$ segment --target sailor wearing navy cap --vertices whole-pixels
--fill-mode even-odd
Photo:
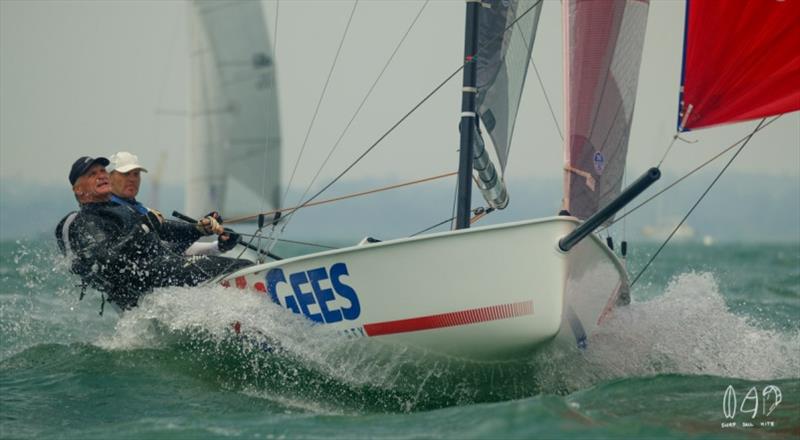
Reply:
[[[69,180],[76,198],[80,204],[90,202],[105,201],[109,200],[111,193],[111,189],[108,174],[105,168],[111,162],[103,157],[94,158],[85,156],[76,160],[72,166],[69,175]]]
[[[72,257],[71,271],[81,277],[85,285],[104,292],[110,301],[123,310],[136,306],[141,296],[154,288],[169,286],[191,286],[252,264],[250,261],[211,256],[187,257],[182,252],[203,235],[223,234],[224,230],[214,218],[205,217],[195,224],[161,221],[149,213],[143,214],[130,205],[111,202],[112,189],[106,167],[111,162],[103,157],[94,158],[85,156],[75,161],[70,169],[69,180],[80,207],[79,211],[68,214],[58,225],[55,232],[59,247],[65,255]]]

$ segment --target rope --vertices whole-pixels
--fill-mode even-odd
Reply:
[[[339,44],[337,51],[330,69],[324,86],[318,101],[303,142],[285,191],[281,200],[281,204],[287,197],[289,188],[290,188],[308,141],[312,129],[328,87],[342,48],[351,24],[356,8],[358,4],[358,0],[356,0],[353,5],[347,24]]]
[[[455,175],[458,172],[450,172],[430,177],[419,179],[412,181],[382,187],[371,190],[356,193],[310,203],[302,204],[297,206],[279,209],[252,215],[244,216],[226,220],[225,224],[234,224],[253,220],[257,219],[259,215],[269,215],[281,212],[291,211],[293,212],[301,208],[306,207],[316,206],[375,193],[426,182]]]
[[[428,231],[452,221],[455,217],[456,216],[452,216],[452,217],[446,219],[431,226],[412,234],[408,237],[413,237]]]
[[[470,219],[470,225],[475,223],[490,213],[494,211],[494,208],[487,208],[479,207],[472,211],[476,214]]]
[[[548,95],[542,79],[537,67],[533,59],[532,52],[528,47],[527,42],[521,32],[517,32],[526,48],[532,54],[529,58],[529,63],[533,68],[542,91],[547,105],[558,133],[562,141],[565,139],[563,135],[552,105]]]
[[[758,125],[747,137],[739,148],[720,171],[714,179],[674,229],[647,263],[630,284],[631,287],[635,285],[638,280],[664,248],[670,240],[712,188],[744,148],[748,144],[750,140],[762,127],[767,118],[763,118]]]
[[[475,61],[474,57],[463,63],[430,92],[418,103],[394,124],[369,147],[348,166],[321,189],[303,203],[295,208],[289,215],[304,207],[309,206],[310,203],[333,185],[359,162],[413,113],[426,102],[466,66],[467,63]],[[543,0],[539,0],[520,15],[501,32],[493,38],[484,42],[481,48],[504,36],[506,32],[533,9],[540,4]]]
[[[494,208],[489,208],[479,207],[472,210],[474,216],[470,220],[470,224],[471,224],[479,220],[486,215],[494,211]],[[436,228],[454,220],[456,216],[454,215],[435,224],[431,226],[419,231],[409,235],[409,237],[413,237]]]
[[[299,244],[303,245],[316,247],[328,249],[339,249],[337,247],[326,245],[315,243],[301,241],[285,239],[280,239],[276,238],[277,241],[295,244]],[[255,234],[239,233],[239,235],[244,236],[255,236]]]
[[[262,163],[262,170],[264,170],[262,177],[261,194],[259,207],[259,211],[263,211],[265,209],[267,188],[267,175],[266,171],[268,162],[269,155],[267,153],[269,144],[269,139],[264,143],[265,152],[264,153],[264,159]],[[272,55],[273,59],[277,59],[277,42],[279,18],[280,0],[276,2],[274,27],[272,45]]]
[[[474,57],[467,60],[448,76],[419,102],[415,105],[360,155],[349,165],[320,190],[300,205],[290,208],[284,208],[263,214],[269,214],[278,212],[291,211],[285,217],[290,217],[300,209],[309,206],[313,206],[324,203],[323,202],[313,203],[313,201],[332,186],[357,164],[381,142],[429,99],[435,94],[457,74],[462,70],[468,62],[474,61]],[[484,42],[484,46],[493,42],[493,41],[503,37],[507,31],[534,8],[540,4],[543,0],[539,0],[521,14],[500,33],[490,40]],[[294,176],[301,157],[306,144],[305,140],[302,149],[295,164],[289,183],[283,197],[285,199]],[[246,220],[251,220],[258,217],[258,215],[232,219],[227,223],[234,223]],[[340,197],[323,201],[327,203],[343,199],[349,197]],[[269,240],[272,240],[270,249],[277,243],[270,234]],[[369,191],[351,196],[353,197],[378,191]],[[306,136],[306,141],[311,128],[310,126]],[[355,4],[350,19],[350,21],[355,10]],[[285,222],[281,232],[285,229]],[[314,120],[316,117],[317,111],[315,111]],[[457,173],[451,173],[446,175],[452,175]],[[344,42],[344,35],[341,41]],[[348,20],[348,29],[350,24]],[[274,234],[275,228],[272,229]]]
[[[686,143],[693,144],[698,142],[697,140],[693,141],[688,140],[680,137],[680,132],[676,132],[673,137],[669,145],[661,159],[658,163],[657,167],[660,168],[662,164],[671,150],[676,140],[680,140]]]
[[[764,129],[777,120],[782,115],[778,115],[765,124],[757,126],[753,133],[749,134],[723,150],[703,163],[668,186],[629,210],[601,229],[597,232],[604,230],[622,220],[630,214],[642,207],[696,172],[703,168],[743,142],[745,142],[755,133]]]
[[[458,191],[459,183],[457,178],[454,187],[452,203],[451,211],[450,226],[450,230],[455,229],[454,221],[456,218],[456,214],[458,195]]]
[[[329,161],[333,154],[340,144],[345,135],[360,112],[368,99],[383,76],[402,45],[414,27],[422,13],[428,4],[430,0],[426,0],[412,21],[405,33],[397,44],[394,50],[387,60],[378,76],[372,84],[349,121],[334,144],[323,162],[299,199],[298,202],[304,199],[316,181],[322,171]]]
[[[674,145],[676,140],[678,139],[678,134],[676,133],[672,138],[672,140],[668,146],[664,154],[660,160],[657,165],[657,168],[660,168],[669,153]]]
[[[564,137],[559,124],[551,103],[542,80],[540,74],[536,65],[533,61],[532,56],[530,59],[530,63],[534,69],[536,75],[541,88],[543,92],[544,96],[546,102],[555,126],[560,138],[563,142]]]

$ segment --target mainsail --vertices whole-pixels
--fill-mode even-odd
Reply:
[[[695,1],[687,0],[684,59],[681,87],[682,92],[678,122],[680,130],[685,130],[757,118],[794,111],[800,108],[800,0]]]
[[[280,133],[275,73],[272,52],[260,2],[243,0],[194,0],[190,5],[192,36],[192,116],[187,161],[186,212],[196,216],[216,209],[226,216],[251,212],[261,206],[265,208],[277,207],[280,194]]]
[[[649,2],[644,0],[597,1],[591,0],[563,0],[565,56],[565,78],[566,134],[565,143],[564,208],[577,218],[586,219],[620,194],[625,167],[629,134],[633,115]]]

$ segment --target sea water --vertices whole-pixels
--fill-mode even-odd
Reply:
[[[48,237],[37,240],[0,243],[0,438],[134,439],[145,438],[405,438],[565,438],[614,437],[657,438],[800,437],[800,244],[670,244],[632,289],[632,304],[617,310],[583,352],[548,349],[514,362],[476,363],[405,348],[389,347],[369,339],[350,340],[269,304],[255,294],[219,287],[162,289],[148,296],[137,309],[119,316],[108,306],[100,317],[100,295],[91,290],[79,301],[80,286]],[[632,244],[627,264],[636,274],[656,249],[654,245]],[[244,332],[237,336],[230,324],[238,320]]]

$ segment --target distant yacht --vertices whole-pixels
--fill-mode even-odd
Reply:
[[[678,218],[669,218],[660,220],[658,224],[644,226],[641,230],[642,235],[648,239],[656,241],[662,241],[666,239],[680,221]],[[694,239],[695,235],[695,229],[686,223],[684,223],[676,231],[671,240],[680,241],[688,241]]]

